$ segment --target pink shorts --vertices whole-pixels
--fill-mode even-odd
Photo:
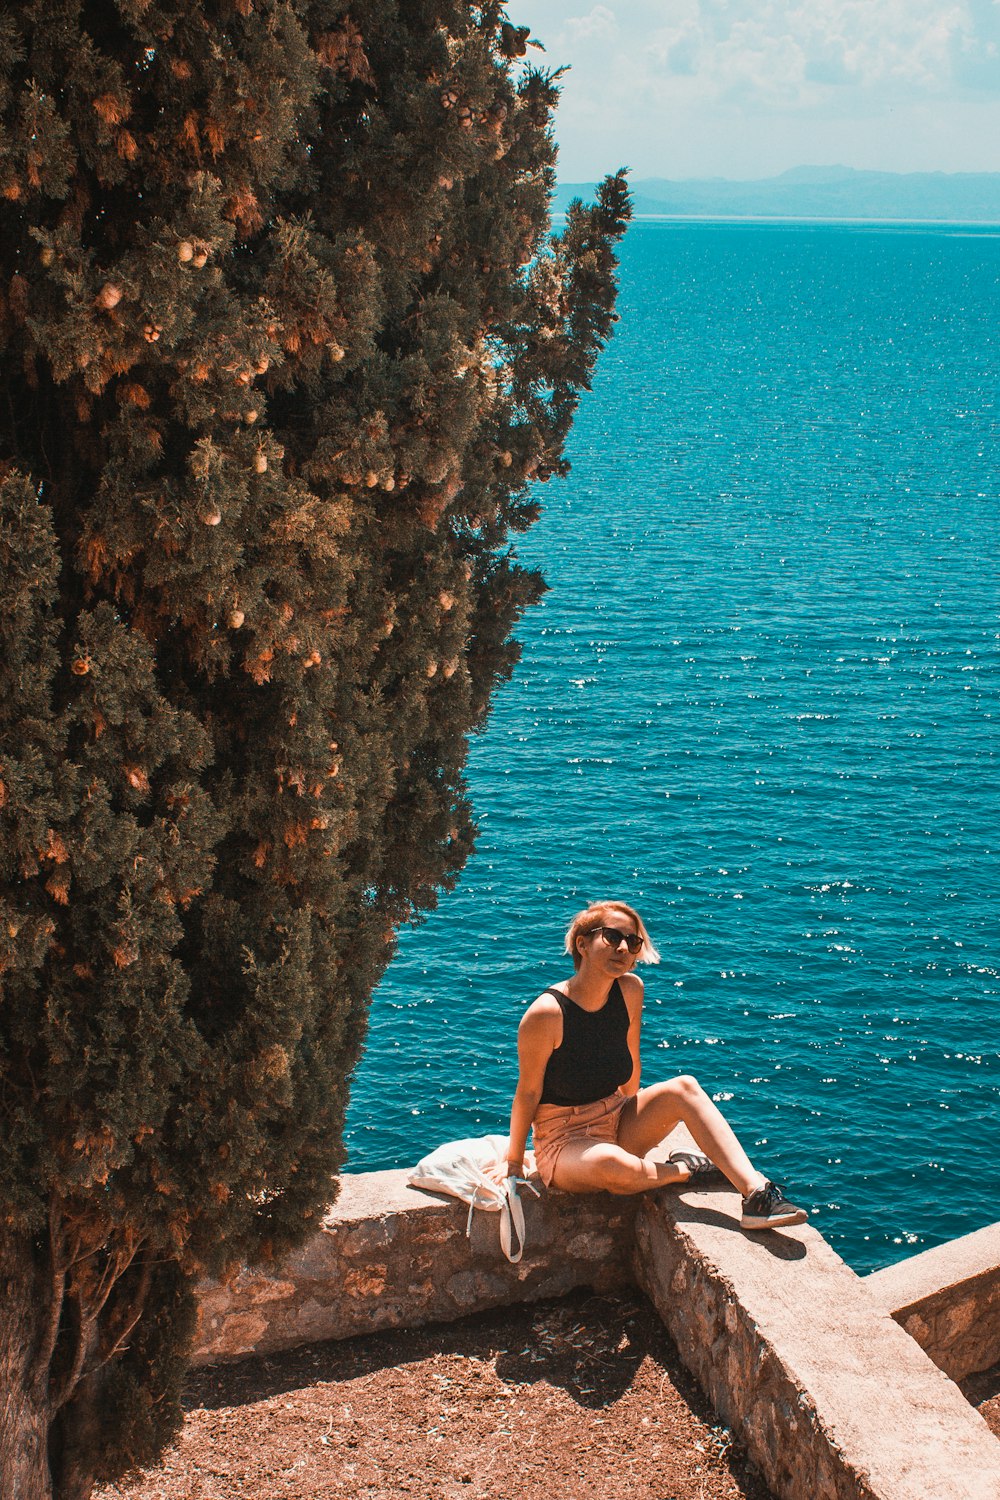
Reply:
[[[569,1142],[579,1140],[616,1142],[621,1113],[629,1098],[619,1089],[613,1094],[592,1103],[577,1106],[541,1105],[535,1115],[532,1128],[536,1167],[545,1185],[550,1188],[559,1154]]]

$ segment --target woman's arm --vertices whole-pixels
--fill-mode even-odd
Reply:
[[[519,1078],[512,1106],[505,1175],[522,1175],[524,1154],[529,1131],[543,1091],[545,1069],[552,1053],[561,1040],[561,1012],[555,998],[541,995],[525,1012],[518,1031]]]
[[[639,1092],[641,1073],[640,1048],[641,1024],[644,988],[643,981],[633,974],[626,975],[619,981],[629,1016],[629,1026],[627,1041],[633,1064],[632,1073],[627,1083],[622,1086],[622,1092],[629,1096],[634,1096]]]

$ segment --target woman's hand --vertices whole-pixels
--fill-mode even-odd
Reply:
[[[520,1177],[524,1175],[523,1162],[513,1162],[505,1158],[499,1158],[485,1169],[486,1176],[491,1180],[502,1186],[510,1176]]]

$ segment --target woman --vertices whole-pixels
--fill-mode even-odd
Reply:
[[[533,1129],[536,1164],[545,1184],[572,1193],[600,1190],[629,1194],[715,1176],[717,1168],[743,1196],[742,1229],[772,1228],[805,1222],[808,1213],[785,1199],[779,1187],[754,1168],[725,1118],[692,1076],[684,1075],[640,1089],[640,1032],[644,984],[633,971],[637,962],[658,962],[659,957],[637,912],[622,902],[598,902],[574,917],[565,939],[576,972],[568,979],[542,993],[527,1009],[518,1028],[519,1079],[513,1103],[506,1162],[498,1163],[497,1176],[521,1176],[528,1131]],[[651,1159],[650,1153],[682,1122],[706,1155],[677,1150],[664,1162]]]

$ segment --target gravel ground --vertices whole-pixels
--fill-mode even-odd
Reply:
[[[477,1316],[455,1324],[336,1342],[192,1374],[183,1435],[159,1468],[98,1492],[102,1500],[381,1500],[617,1500],[772,1500],[770,1492],[700,1393],[650,1303],[632,1293],[615,1297],[587,1295]]]

